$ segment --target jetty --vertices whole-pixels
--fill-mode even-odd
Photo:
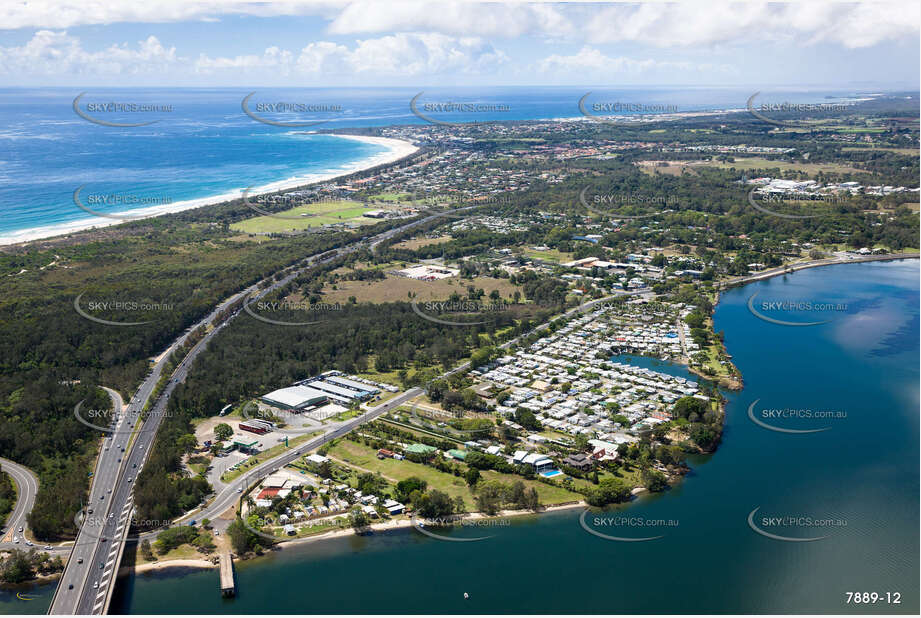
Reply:
[[[225,552],[220,554],[220,587],[222,597],[233,597],[235,594],[232,557],[230,552]]]

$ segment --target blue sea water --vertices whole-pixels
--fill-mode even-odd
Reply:
[[[312,126],[282,127],[257,121],[243,112],[242,103],[251,89],[96,89],[85,92],[76,107],[89,117],[104,122],[130,124],[157,121],[141,127],[100,126],[77,115],[72,106],[80,91],[54,88],[0,89],[0,239],[9,239],[18,232],[53,226],[63,226],[94,218],[74,203],[74,191],[81,187],[80,201],[90,209],[108,214],[126,213],[142,206],[164,213],[172,203],[238,193],[244,188],[346,170],[386,151],[382,146],[311,133],[318,129],[395,125],[427,124],[410,110],[411,98],[421,93],[415,108],[426,116],[449,122],[581,118],[577,101],[591,90],[588,102],[631,103],[690,111],[745,108],[748,90],[651,88],[617,89],[577,88],[412,89],[408,88],[342,89],[308,88],[258,90],[249,101],[248,109],[261,119],[286,123],[324,122]],[[471,112],[425,112],[426,104],[476,103],[503,107],[501,111]],[[772,93],[770,100],[818,101],[831,94],[827,91]],[[258,110],[271,103],[324,106],[327,111],[294,110],[288,111]],[[157,111],[101,111],[92,107],[113,103],[123,106],[155,106]],[[88,203],[88,196],[116,195],[129,203]],[[846,99],[852,92],[838,92],[834,95]],[[98,223],[112,223],[110,218],[98,218]]]

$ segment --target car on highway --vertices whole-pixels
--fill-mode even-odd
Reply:
[[[72,590],[74,586],[72,585],[74,584],[69,584],[68,589],[71,590]]]
[[[83,563],[83,559],[82,557],[78,557],[77,562],[77,564],[81,564]]]
[[[46,546],[42,547],[46,550],[51,550],[53,549],[52,546],[48,545],[44,545]]]
[[[21,525],[18,530],[19,533],[23,533],[24,529],[23,525],[22,527]]]
[[[100,582],[96,581],[93,586],[94,589],[98,589],[99,585],[99,583]]]
[[[20,541],[18,537],[16,536],[15,535],[13,540],[14,544],[19,544]]]
[[[133,477],[129,477],[127,481],[129,483],[133,482]]]
[[[87,510],[88,514],[93,514],[93,512],[94,512],[92,508],[90,508]]]
[[[242,493],[243,490],[242,487],[238,487],[236,491],[238,492],[236,493]]]
[[[31,546],[35,545],[32,542],[28,541],[26,541],[26,545],[31,547]]]

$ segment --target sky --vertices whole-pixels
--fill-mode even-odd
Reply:
[[[229,0],[7,0],[0,4],[0,79],[5,86],[267,86],[271,87],[466,86],[636,86],[650,85],[831,87],[890,90],[918,90],[921,2],[802,3],[722,2],[651,3],[450,2],[277,0],[264,2]]]

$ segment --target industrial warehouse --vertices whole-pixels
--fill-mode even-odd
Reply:
[[[282,410],[299,411],[311,411],[329,403],[347,406],[369,400],[379,394],[383,386],[360,378],[348,377],[337,371],[330,371],[323,374],[298,382],[291,386],[278,389],[259,398],[263,403]]]

